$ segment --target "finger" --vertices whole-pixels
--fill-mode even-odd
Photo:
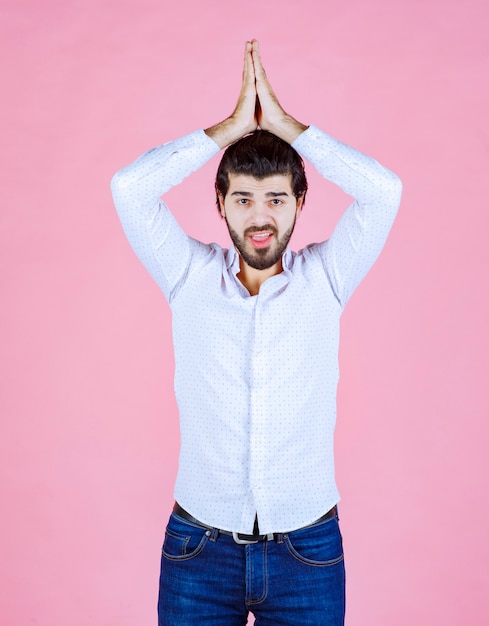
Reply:
[[[252,55],[255,73],[258,78],[262,80],[266,80],[266,74],[261,58],[259,46],[259,42],[255,39],[251,41],[252,45]]]
[[[252,56],[252,43],[248,40],[245,44],[243,66],[243,73],[241,89],[233,115],[238,119],[247,121],[254,118],[255,104],[256,100],[255,77]]]
[[[254,71],[252,55],[252,43],[247,41],[245,45],[244,61],[243,72],[243,82],[246,83],[254,82],[255,79],[254,75]]]
[[[267,78],[265,70],[262,63],[259,48],[258,40],[253,40],[252,45],[252,52],[256,82],[256,90],[259,97],[263,100],[267,99],[279,103],[271,85]],[[261,102],[262,106],[265,102]]]

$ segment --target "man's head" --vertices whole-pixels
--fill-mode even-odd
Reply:
[[[274,265],[281,257],[287,245],[294,228],[295,221],[302,207],[307,189],[307,183],[303,162],[299,154],[287,143],[267,131],[259,130],[244,137],[226,149],[218,169],[215,183],[218,208],[221,214],[226,220],[233,243],[246,263],[256,269],[266,269]]]

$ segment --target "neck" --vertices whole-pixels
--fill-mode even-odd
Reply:
[[[237,275],[237,277],[244,286],[249,292],[251,296],[258,295],[261,285],[269,278],[283,271],[282,260],[281,258],[276,264],[269,268],[262,270],[258,270],[245,263],[240,256],[240,271]]]

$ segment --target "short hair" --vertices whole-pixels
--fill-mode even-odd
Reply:
[[[291,175],[291,187],[294,195],[297,199],[305,196],[308,187],[303,160],[296,150],[289,144],[275,135],[265,130],[257,130],[243,137],[231,145],[225,150],[217,171],[215,184],[217,205],[220,209],[219,195],[225,198],[229,188],[229,174],[242,174],[251,176],[258,179],[262,179],[276,174]]]

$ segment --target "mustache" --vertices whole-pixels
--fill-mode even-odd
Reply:
[[[265,224],[261,226],[251,226],[244,230],[244,237],[246,237],[256,232],[262,232],[266,231],[270,232],[275,236],[279,235],[277,230],[273,225],[269,224]]]

